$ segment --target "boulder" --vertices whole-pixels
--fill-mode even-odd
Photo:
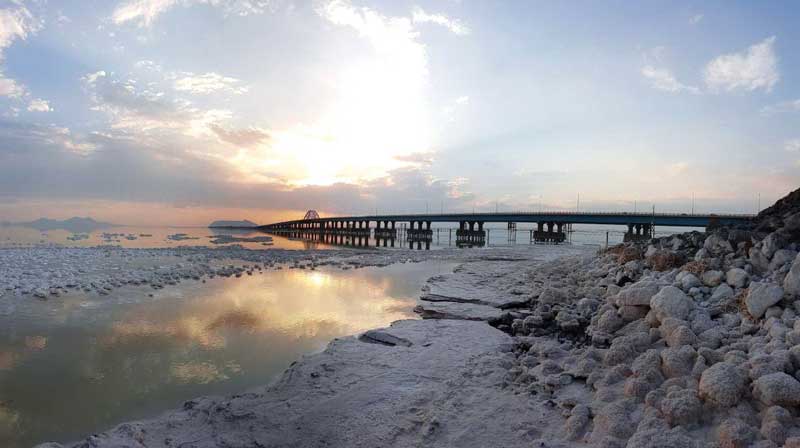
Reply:
[[[771,259],[776,251],[786,246],[787,242],[784,236],[780,231],[776,231],[769,234],[762,242],[761,251],[767,259]]]
[[[698,423],[701,413],[702,405],[693,389],[681,389],[668,392],[665,398],[660,402],[661,411],[667,421],[671,426],[684,425],[690,425]]]
[[[657,318],[661,321],[667,317],[671,317],[686,320],[691,312],[695,307],[693,300],[686,295],[683,291],[673,286],[666,286],[659,291],[650,301],[650,306],[655,313]]]
[[[743,371],[736,365],[726,362],[717,362],[703,372],[700,378],[699,387],[699,396],[704,400],[720,407],[730,407],[737,404],[746,390],[747,379]]]
[[[540,294],[538,299],[540,303],[553,304],[557,304],[564,303],[567,298],[567,294],[563,290],[556,288],[550,287],[546,287]]]
[[[657,428],[652,429],[638,430],[628,441],[626,447],[629,448],[693,448],[703,446],[701,442],[691,437],[682,427],[676,427],[669,430],[665,430]]]
[[[745,299],[745,304],[748,311],[753,317],[757,319],[762,317],[768,308],[781,301],[784,291],[782,287],[770,282],[754,282],[750,285],[748,293]]]
[[[781,269],[785,265],[793,261],[796,257],[798,253],[795,251],[787,249],[781,249],[776,251],[771,260],[769,264],[769,270],[774,271]]]
[[[756,429],[749,425],[744,421],[738,418],[728,418],[721,423],[717,429],[717,435],[720,448],[748,448],[757,437]]]
[[[698,277],[692,273],[686,273],[681,278],[680,283],[681,281],[681,286],[684,291],[688,291],[692,288],[698,287],[702,286],[702,283]]]
[[[712,288],[720,285],[724,277],[722,272],[717,270],[710,270],[702,273],[702,281],[704,285]]]
[[[691,374],[697,356],[695,351],[690,345],[678,348],[671,348],[665,349],[660,352],[661,362],[661,366],[664,376],[668,378],[677,378]]]
[[[800,253],[795,259],[792,264],[790,270],[784,279],[783,285],[785,292],[797,297],[800,297]]]
[[[726,274],[726,281],[731,287],[738,288],[743,288],[747,285],[749,278],[748,273],[744,270],[740,268],[733,268],[728,270]]]
[[[762,376],[753,382],[753,396],[767,406],[777,405],[787,407],[796,406],[800,404],[800,382],[793,377],[783,372],[774,373]]]
[[[706,238],[703,247],[707,251],[716,256],[725,254],[733,251],[732,245],[724,238],[718,234],[712,234]]]
[[[628,285],[621,290],[619,292],[614,299],[614,303],[619,306],[631,305],[632,306],[649,306],[651,298],[659,292],[660,286],[657,282],[650,280],[642,280]]]

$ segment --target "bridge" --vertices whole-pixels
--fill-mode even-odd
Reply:
[[[375,222],[374,235],[376,239],[393,239],[397,237],[398,223],[408,223],[405,233],[409,241],[429,241],[432,236],[431,223],[458,223],[457,245],[484,245],[486,235],[484,225],[488,223],[507,223],[509,229],[516,229],[517,223],[536,223],[536,229],[531,231],[531,240],[537,242],[559,243],[566,240],[566,233],[576,224],[622,225],[628,228],[624,241],[644,240],[651,238],[656,226],[680,227],[707,227],[742,224],[749,222],[756,215],[736,214],[631,213],[627,212],[510,212],[484,213],[395,214],[328,217],[321,217],[315,210],[310,210],[303,219],[281,222],[260,226],[260,230],[273,233],[288,233],[343,236],[368,239],[372,232],[371,224]]]

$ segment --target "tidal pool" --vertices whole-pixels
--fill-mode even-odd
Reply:
[[[124,421],[155,416],[195,396],[236,393],[270,382],[301,355],[322,350],[331,339],[382,326],[399,319],[416,317],[412,311],[426,278],[452,270],[453,263],[425,262],[343,271],[335,269],[301,270],[287,269],[237,278],[220,278],[199,282],[191,282],[157,291],[141,288],[123,288],[106,297],[74,295],[44,301],[5,297],[0,322],[0,447],[26,448],[43,441],[71,441]]]

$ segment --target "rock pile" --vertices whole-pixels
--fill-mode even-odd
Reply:
[[[514,335],[517,342],[517,359],[506,377],[506,385],[554,402],[565,414],[564,439],[606,447],[672,447],[701,446],[738,447],[800,446],[800,254],[800,189],[763,213],[749,229],[718,228],[707,234],[695,232],[615,247],[593,258],[563,258],[531,274],[530,282],[537,286],[529,307],[510,321],[494,322],[497,327]],[[574,390],[580,384],[584,396]]]

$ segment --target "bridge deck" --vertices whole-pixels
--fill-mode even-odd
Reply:
[[[277,229],[300,223],[340,222],[347,221],[393,221],[407,222],[412,221],[435,222],[461,222],[504,223],[508,222],[525,223],[551,222],[556,223],[622,225],[651,224],[658,226],[705,227],[712,223],[726,225],[744,223],[751,220],[755,215],[715,214],[681,214],[659,213],[595,212],[547,212],[539,213],[516,212],[512,213],[457,213],[435,214],[396,214],[329,217],[281,222],[260,227],[264,229]]]

